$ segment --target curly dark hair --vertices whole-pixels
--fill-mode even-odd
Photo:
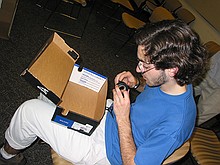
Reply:
[[[147,56],[150,62],[154,64],[156,69],[160,69],[163,70],[176,67],[178,68],[178,71],[174,77],[179,85],[184,86],[182,85],[191,83],[199,77],[203,72],[207,63],[207,53],[205,48],[201,45],[199,37],[197,33],[195,32],[186,24],[182,21],[177,19],[175,20],[166,20],[155,23],[149,24],[138,30],[135,36],[136,44],[144,46],[145,55]]]

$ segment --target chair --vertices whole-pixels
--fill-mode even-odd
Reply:
[[[86,0],[58,0],[54,2],[55,1],[47,0],[37,0],[36,5],[41,8],[45,9],[51,12],[56,12],[64,16],[71,18],[75,20],[78,18],[81,8],[81,6],[86,6]],[[57,12],[56,10],[61,3],[66,3],[71,4],[72,7],[71,12],[72,13],[66,14],[67,13]],[[77,10],[75,8],[76,6],[80,8],[77,11],[76,16],[73,16],[73,11]]]
[[[145,2],[147,0],[135,0],[131,1],[127,0],[111,0],[113,3],[118,4],[119,8],[121,6],[126,8],[133,12],[137,12],[136,13],[140,11],[141,9],[141,8]]]
[[[157,22],[164,20],[172,20],[176,18],[172,15],[172,13],[168,11],[168,10],[163,7],[158,7],[153,10],[155,11],[153,11],[151,16],[149,17],[149,21],[154,23]]]
[[[183,6],[182,5],[178,0],[165,0],[163,6],[165,8],[171,12],[173,13],[178,9]]]
[[[123,1],[117,0],[111,0],[110,2],[114,3],[112,4],[117,4],[117,8],[114,10],[112,15],[110,16],[106,16],[111,18],[114,19],[116,18],[112,17],[115,15],[120,7],[121,6],[122,6],[127,9],[131,11],[134,11],[134,7],[132,5],[129,0],[121,0]],[[98,10],[97,13],[100,13],[99,9],[100,9],[104,6],[107,6],[109,8],[113,8],[113,7],[109,5],[111,4],[106,4],[102,2]]]
[[[130,34],[129,32],[128,34],[128,38],[116,52],[115,55],[117,57],[119,57],[118,53],[119,53],[122,48],[129,42],[135,33],[136,31],[137,30],[145,25],[146,23],[129,14],[127,13],[122,13],[122,20],[124,24],[127,28],[131,30]],[[118,27],[116,26],[114,29],[115,29]]]
[[[147,0],[145,6],[145,10],[146,10],[150,13],[157,7],[159,7],[159,5],[158,5],[153,2],[149,0]]]
[[[146,25],[146,23],[131,15],[127,13],[123,13],[122,16],[122,20],[126,27],[130,28],[135,30],[129,35],[129,37],[116,52],[115,55],[117,57],[119,57],[118,53],[119,53],[122,48],[126,45],[133,36],[137,30],[145,25]],[[149,21],[153,23],[156,22],[164,20],[171,20],[176,18],[166,9],[162,7],[157,7],[157,9],[156,7],[149,18]],[[116,29],[117,25],[116,27],[113,29]]]
[[[196,127],[196,128],[190,140],[191,142],[191,151],[192,155],[198,164],[203,165],[215,165],[220,164],[220,141],[212,130]]]
[[[136,30],[144,26],[146,23],[129,14],[127,13],[122,13],[122,18],[123,22],[128,28],[132,29],[136,29]]]
[[[110,20],[111,19],[112,19],[120,21],[121,20],[119,20],[114,17],[120,8],[121,7],[125,8],[126,9],[131,13],[137,14],[141,11],[143,3],[147,0],[135,0],[131,1],[127,0],[112,0],[110,1],[118,5],[118,7],[117,7],[109,18],[110,19],[107,19],[103,25],[103,27],[104,29],[106,25]]]
[[[213,56],[215,54],[219,51],[220,51],[220,45],[213,41],[209,41],[205,43],[204,46],[207,50],[209,57]]]
[[[175,13],[178,19],[179,18],[180,19],[189,25],[189,24],[195,20],[195,16],[188,10],[184,8],[179,8],[181,9],[178,9]]]
[[[111,0],[112,2],[119,5],[119,7],[122,6],[132,11],[134,11],[135,10],[131,3],[130,4],[129,0]]]
[[[198,126],[205,129],[211,130],[215,133],[219,140],[220,140],[220,112],[214,116]]]
[[[53,164],[54,165],[74,165],[72,163],[64,159],[60,156],[52,149],[51,150],[51,156]]]
[[[174,17],[169,11],[162,7],[157,7],[153,12],[149,18],[149,21],[154,23],[155,22],[161,21],[164,20],[170,20],[175,19]],[[129,28],[137,30],[138,29],[144,26],[146,23],[127,13],[123,13],[122,16],[123,23]]]
[[[178,0],[165,0],[161,3],[160,4],[156,4],[154,1],[150,0],[149,0],[147,1],[146,2],[146,7],[151,11],[153,11],[155,8],[160,7],[160,6],[165,8],[169,11],[173,13],[178,9],[183,6],[182,5]]]
[[[49,30],[74,37],[79,39],[82,38],[83,35],[89,20],[91,14],[94,7],[94,0],[90,2],[93,4],[90,7],[89,13],[87,17],[85,18],[85,22],[82,28],[79,28],[78,24],[76,27],[80,29],[81,30],[81,34],[76,34],[72,32],[69,31],[69,29],[72,29],[70,23],[77,20],[82,6],[85,6],[86,4],[86,0],[59,0],[59,2],[56,6],[56,8],[52,11],[50,15],[47,19],[43,27]],[[67,4],[72,5],[72,9],[70,15],[62,13],[60,13],[57,11],[59,6],[63,7],[66,11],[66,8],[62,6],[61,2],[63,2]],[[77,4],[80,6],[80,8],[78,12],[77,17],[72,17],[73,7],[76,3]],[[55,24],[55,26],[57,22],[67,22],[67,19],[69,24],[65,25],[64,23],[61,27],[54,27],[51,25]],[[68,30],[64,30],[62,29],[68,26]],[[75,23],[77,22],[73,22]]]
[[[188,141],[186,141],[183,145],[172,153],[169,157],[164,160],[163,165],[167,165],[179,162],[180,161],[189,153],[190,149],[190,142]]]
[[[166,159],[165,160],[163,163],[163,165],[166,165],[178,162],[179,161],[187,155],[187,154],[190,150],[190,142],[188,141],[186,142],[171,155]],[[59,156],[55,151],[51,149],[51,155],[53,163],[53,165],[73,165],[73,164]]]

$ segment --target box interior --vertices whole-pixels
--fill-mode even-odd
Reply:
[[[61,103],[59,104],[64,110],[62,114],[65,116],[71,111],[98,121],[102,118],[105,110],[105,105],[107,93],[107,78],[99,93],[92,90],[82,86],[69,81],[70,76],[73,68],[76,61],[71,57],[69,52],[73,52],[77,54],[79,59],[78,53],[67,45],[64,40],[55,33],[52,38],[51,38],[31,64],[28,69],[31,74],[37,79],[48,89],[57,95],[61,99]]]
[[[81,114],[88,117],[98,121],[99,120],[100,120],[104,113],[106,96],[107,96],[107,81],[105,81],[105,82],[101,89],[98,93],[92,90],[74,83],[72,82],[68,82],[68,84],[65,90],[64,94],[62,98],[63,102],[59,105],[64,108],[64,112],[63,113],[64,115],[68,114],[69,111],[73,111],[79,114]]]

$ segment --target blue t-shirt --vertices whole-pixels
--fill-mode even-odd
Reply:
[[[173,151],[184,143],[191,135],[193,131],[195,123],[196,113],[196,106],[194,101],[193,94],[192,85],[188,85],[185,93],[176,96],[167,94],[160,90],[160,87],[150,87],[146,86],[144,91],[137,97],[135,102],[131,106],[130,118],[131,122],[133,136],[134,140],[137,150],[135,157],[135,161],[136,165],[158,165],[162,163]],[[107,114],[106,123],[105,139],[106,141],[106,150],[108,159],[112,165],[118,165],[122,164],[122,160],[120,152],[118,130],[114,112]]]

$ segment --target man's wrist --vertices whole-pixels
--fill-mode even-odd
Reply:
[[[138,77],[136,78],[137,82],[136,85],[133,86],[133,89],[137,89],[140,85],[140,79]]]

